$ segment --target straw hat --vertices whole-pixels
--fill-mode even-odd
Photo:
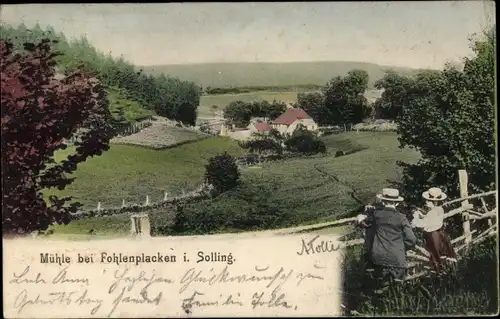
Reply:
[[[400,196],[399,197],[399,192],[397,189],[385,188],[384,187],[381,194],[377,194],[377,198],[380,200],[387,201],[400,202],[404,201],[404,198]]]
[[[431,188],[427,191],[423,192],[422,197],[427,200],[432,201],[439,201],[444,200],[448,197],[447,196],[440,188],[434,187],[432,188]]]

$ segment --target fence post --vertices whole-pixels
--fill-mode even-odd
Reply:
[[[151,237],[151,232],[150,227],[149,216],[146,214],[137,214],[131,216],[131,235],[135,236],[150,237]]]
[[[124,198],[122,201],[122,208],[125,207],[126,207],[125,200]]]
[[[468,178],[467,171],[465,170],[460,170],[458,171],[459,175],[459,179],[460,195],[462,198],[468,196]],[[463,221],[463,228],[465,239],[465,245],[469,245],[472,240],[472,238],[470,228],[470,224],[469,215],[466,211],[462,213]],[[461,203],[462,207],[470,206],[469,205],[469,200],[465,200]]]
[[[97,211],[100,211],[101,209],[101,202],[98,202],[97,209]]]

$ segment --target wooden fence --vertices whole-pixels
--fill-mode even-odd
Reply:
[[[96,208],[88,210],[81,210],[72,215],[75,219],[88,217],[101,216],[106,216],[145,212],[149,210],[161,207],[168,204],[191,199],[202,196],[207,192],[211,190],[212,186],[205,183],[202,183],[191,190],[182,190],[182,194],[175,196],[169,196],[169,194],[166,190],[162,199],[158,201],[151,201],[149,195],[145,195],[145,201],[142,203],[128,203],[123,198],[121,206],[103,207],[102,202],[97,202]]]
[[[148,117],[143,120],[132,123],[129,123],[123,126],[114,129],[114,136],[126,136],[134,134],[152,125],[152,117]],[[76,142],[81,140],[78,133],[67,139],[66,138],[65,143],[68,144],[72,145]]]
[[[122,127],[116,129],[115,131],[115,135],[118,136],[126,136],[131,135],[137,133],[143,129],[151,126],[153,124],[152,123],[151,119],[145,119],[147,120],[139,121],[134,123],[130,123]]]
[[[498,229],[498,213],[497,209],[498,191],[491,191],[473,195],[468,195],[467,174],[465,170],[458,171],[461,197],[444,203],[442,207],[451,208],[444,216],[445,220],[459,214],[462,216],[463,223],[462,225],[463,233],[459,236],[450,240],[459,258],[470,248],[474,245],[485,241],[488,237],[497,235]],[[430,273],[429,252],[422,247],[417,245],[413,250],[407,252],[407,256],[409,260],[408,267],[408,280],[415,279]],[[341,240],[343,241],[343,247],[350,247],[364,244],[364,239],[360,238],[345,240],[344,238],[357,232],[357,230],[348,234],[343,235]],[[355,217],[330,222],[326,227],[346,225],[350,224],[355,225],[357,218]],[[493,207],[488,207],[486,199],[495,196]],[[477,224],[479,220],[487,220],[487,226]]]
[[[451,208],[444,216],[445,220],[457,215],[461,215],[463,221],[462,226],[462,234],[452,239],[451,241],[459,260],[467,250],[475,245],[485,241],[488,237],[496,235],[498,230],[498,213],[497,209],[498,191],[491,191],[473,195],[468,195],[468,189],[467,174],[465,170],[458,171],[461,197],[447,202],[441,206]],[[408,264],[408,280],[416,279],[428,274],[430,270],[429,253],[422,247],[417,245],[413,250],[407,252]],[[149,220],[147,214],[131,215],[132,228],[130,233],[133,235],[150,236],[149,229]],[[356,246],[364,244],[364,238],[346,239],[345,238],[360,232],[356,230],[342,236],[341,241],[344,248]],[[340,226],[349,224],[354,225],[357,221],[357,217],[351,217],[327,223],[323,223],[321,228]],[[206,190],[207,185],[201,185],[198,189],[189,193],[185,193],[181,196],[169,200],[172,200],[200,196],[200,193]],[[159,203],[153,204],[149,203],[149,197],[146,197],[146,202],[141,207],[153,207]],[[314,230],[315,225],[303,228],[301,232]],[[162,203],[169,201],[166,193]],[[480,220],[486,221],[483,226],[478,224]],[[99,204],[97,211],[101,209]],[[493,201],[490,197],[495,197]]]

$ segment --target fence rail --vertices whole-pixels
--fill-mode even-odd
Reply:
[[[115,129],[115,134],[118,138],[120,136],[122,137],[127,136],[138,133],[140,131],[148,127],[152,126],[152,120],[151,118],[147,118],[147,119],[132,123],[128,123],[128,124],[121,127]]]
[[[152,116],[148,116],[133,123],[129,123],[122,126],[114,129],[114,136],[122,136],[122,137],[131,135],[137,133],[142,130],[146,128],[151,126],[153,120]],[[64,140],[66,144],[74,144],[81,141],[78,132],[72,136],[68,139]]]
[[[461,197],[444,203],[442,206],[447,207],[458,204],[461,206],[451,210],[443,216],[445,220],[460,213],[463,219],[463,234],[451,240],[451,242],[459,259],[462,258],[461,253],[466,252],[469,248],[486,240],[488,237],[497,235],[498,229],[498,211],[496,206],[497,200],[495,202],[495,207],[489,208],[484,199],[489,196],[494,196],[498,197],[498,191],[491,191],[472,195],[468,195],[467,182],[467,174],[465,170],[459,170]],[[408,264],[408,280],[416,279],[429,274],[429,253],[423,247],[417,246],[414,249],[407,252],[407,256],[410,261]],[[342,247],[350,247],[364,244],[364,239],[360,238],[346,240],[345,238],[358,232],[354,231],[342,236]],[[352,225],[356,223],[356,217],[339,220],[329,223],[329,226]],[[478,225],[477,229],[471,230],[471,223],[484,219],[488,220],[488,228],[482,230]],[[474,205],[469,202],[473,199],[480,200],[480,205]]]
[[[489,196],[494,196],[498,199],[498,191],[491,191],[472,195],[468,195],[467,184],[467,173],[463,169],[459,173],[461,197],[444,203],[442,207],[449,207],[453,205],[460,205],[445,214],[444,219],[448,219],[458,214],[463,217],[463,233],[456,238],[450,239],[459,260],[461,255],[471,247],[484,241],[489,237],[498,234],[498,213],[496,201],[494,207],[489,208],[484,199]],[[144,204],[136,204],[128,205],[123,201],[122,206],[106,209],[102,209],[100,201],[95,210],[81,211],[75,214],[75,218],[94,216],[99,216],[140,213],[151,209],[173,204],[179,201],[193,199],[204,196],[212,188],[203,182],[196,189],[189,192],[183,191],[182,195],[169,198],[166,191],[163,200],[151,203],[147,195]],[[429,251],[417,245],[414,249],[407,252],[408,261],[408,280],[416,279],[426,275],[431,271],[429,265]],[[352,247],[364,244],[364,238],[345,239],[360,232],[358,230],[345,234],[341,237],[342,247]],[[322,224],[322,228],[346,225],[354,225],[357,220],[356,216]],[[144,219],[145,226],[149,223],[147,214],[131,216],[133,227],[138,223],[137,218]],[[483,229],[474,222],[480,220],[488,220],[487,228]],[[304,227],[301,232],[314,229],[315,225]],[[147,231],[139,230],[140,235],[151,236]],[[132,235],[137,235],[138,231],[132,231]],[[471,230],[471,223],[477,228]],[[476,206],[470,202],[476,202]]]
[[[71,215],[76,219],[81,218],[99,216],[124,215],[148,211],[149,210],[162,207],[168,205],[175,204],[176,202],[194,199],[199,197],[203,197],[212,187],[206,183],[202,183],[193,190],[187,191],[182,189],[182,194],[180,195],[169,197],[169,192],[164,192],[164,196],[162,200],[158,201],[151,201],[149,195],[146,195],[144,203],[127,203],[123,198],[121,206],[116,206],[104,208],[99,201],[95,209],[85,210],[81,210]]]

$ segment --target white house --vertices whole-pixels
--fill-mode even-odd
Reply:
[[[282,134],[292,134],[299,125],[303,125],[307,130],[312,131],[318,131],[318,126],[316,122],[302,109],[298,108],[288,108],[285,112],[272,122],[272,128],[277,130]]]

